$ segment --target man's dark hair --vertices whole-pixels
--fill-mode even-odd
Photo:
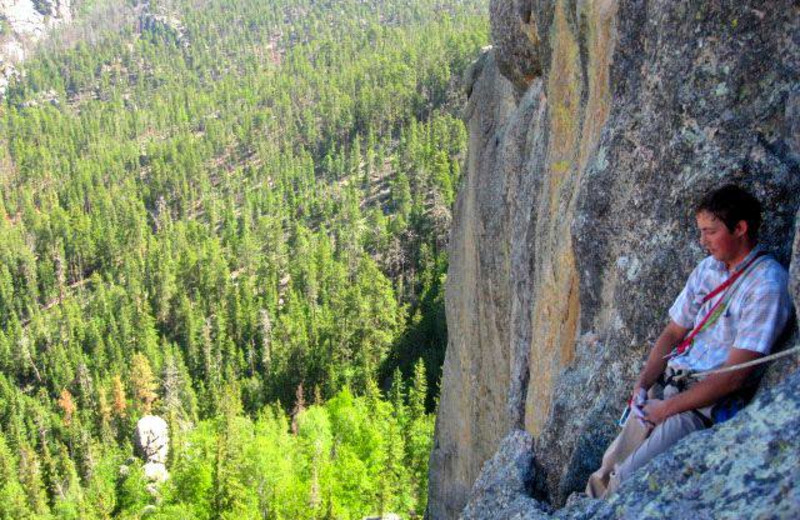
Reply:
[[[752,194],[737,185],[729,184],[706,194],[697,206],[695,213],[699,213],[705,211],[710,213],[723,222],[731,233],[739,221],[745,221],[748,226],[748,236],[754,243],[758,238],[758,233],[761,223],[762,204]]]

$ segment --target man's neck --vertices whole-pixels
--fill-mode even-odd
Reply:
[[[727,262],[725,262],[725,266],[728,272],[732,272],[734,268],[740,265],[755,248],[757,246],[754,244],[747,243],[735,258]]]

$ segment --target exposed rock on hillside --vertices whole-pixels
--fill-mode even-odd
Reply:
[[[182,46],[188,46],[188,42],[185,36],[185,28],[182,22],[176,15],[163,12],[152,12],[148,9],[144,9],[139,17],[139,26],[140,32],[150,31],[156,33],[168,35]]]
[[[148,462],[153,462],[166,463],[169,445],[168,428],[167,423],[160,417],[151,415],[147,415],[138,420],[134,434],[135,447],[144,460]]]
[[[703,257],[693,226],[692,205],[710,188],[731,180],[747,186],[763,201],[767,210],[762,240],[788,265],[800,180],[798,45],[799,12],[792,2],[713,3],[684,1],[654,2],[492,1],[492,33],[495,45],[468,74],[470,147],[467,173],[456,204],[447,292],[448,345],[430,479],[430,517],[455,518],[463,509],[483,463],[491,457],[507,433],[516,427],[531,433],[534,442],[536,492],[559,504],[583,484],[616,430],[614,422],[652,341],[667,321],[666,311],[695,264]],[[787,360],[767,378],[776,384],[796,362]]]
[[[137,423],[134,435],[134,446],[136,451],[145,461],[144,469],[145,477],[149,480],[160,482],[167,480],[168,474],[166,467],[169,445],[168,425],[161,417],[150,415],[145,415]]]
[[[0,95],[4,92],[11,78],[19,73],[15,65],[25,59],[31,45],[40,40],[48,30],[62,23],[72,21],[71,0],[0,0]]]

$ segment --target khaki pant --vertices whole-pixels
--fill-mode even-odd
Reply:
[[[631,414],[623,429],[604,454],[601,467],[589,477],[586,489],[587,495],[593,498],[605,498],[617,490],[619,485],[635,471],[690,433],[707,427],[702,418],[696,413],[689,411],[672,416],[651,430],[644,426]],[[672,386],[662,387],[655,385],[648,394],[649,399],[660,398],[662,393],[665,399],[678,393],[678,389]],[[699,410],[705,417],[710,417],[710,406]]]

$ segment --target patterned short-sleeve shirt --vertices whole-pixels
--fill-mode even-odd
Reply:
[[[786,271],[773,257],[765,256],[756,261],[752,269],[739,282],[724,313],[710,326],[694,337],[692,348],[669,361],[670,367],[695,371],[715,370],[724,364],[732,347],[768,354],[777,338],[783,330],[791,314],[791,303],[787,287],[788,276]],[[691,329],[698,326],[718,300],[724,297],[724,291],[703,304],[703,298],[726,280],[730,274],[723,263],[709,256],[698,264],[690,276],[686,284],[669,311],[670,318],[680,326]],[[733,271],[745,265],[758,252],[756,247]]]

